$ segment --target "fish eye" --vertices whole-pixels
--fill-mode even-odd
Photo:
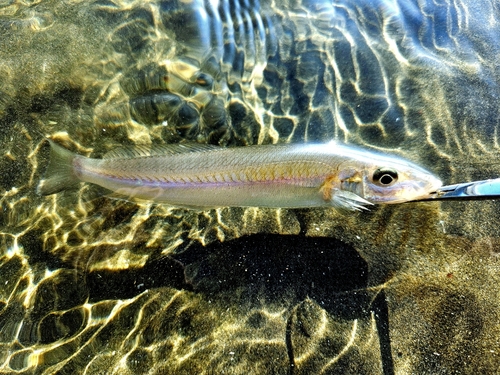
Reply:
[[[373,174],[373,175],[372,179],[374,183],[380,186],[390,186],[396,182],[397,182],[398,178],[398,174],[396,170],[389,168],[378,168]]]

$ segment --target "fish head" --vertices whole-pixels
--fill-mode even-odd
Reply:
[[[362,189],[360,196],[374,204],[385,203],[383,204],[400,203],[424,198],[437,189],[442,186],[442,181],[430,172],[415,164],[405,160],[386,160],[384,158],[377,162],[376,158],[370,164],[365,166],[361,184],[358,188]]]
[[[391,156],[376,154],[371,154],[368,158],[365,154],[358,156],[357,160],[344,163],[339,170],[340,190],[353,193],[372,204],[382,204],[401,203],[425,198],[442,186],[442,182],[434,174],[415,164],[406,160]]]

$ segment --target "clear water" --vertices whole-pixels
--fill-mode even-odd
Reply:
[[[343,215],[333,210],[217,209],[202,212],[151,204],[137,204],[111,199],[90,185],[44,198],[35,193],[47,162],[48,152],[44,138],[48,136],[78,153],[99,157],[118,144],[176,143],[185,140],[229,146],[286,142],[340,141],[403,156],[437,173],[447,183],[499,177],[498,39],[500,8],[494,1],[266,1],[187,1],[156,2],[106,1],[64,3],[55,1],[0,3],[0,371],[4,373],[209,374],[404,374],[495,373],[499,359],[498,296],[499,211],[497,202],[412,203],[375,208],[368,212]]]

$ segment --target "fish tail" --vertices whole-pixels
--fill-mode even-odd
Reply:
[[[44,179],[41,180],[37,188],[37,192],[42,195],[48,195],[56,193],[66,189],[73,188],[78,185],[80,181],[75,174],[73,163],[74,158],[78,155],[60,146],[51,140],[48,140],[51,148],[50,155],[50,161],[45,173]]]

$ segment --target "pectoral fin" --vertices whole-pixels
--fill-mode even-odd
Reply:
[[[331,194],[331,205],[335,208],[340,211],[355,211],[370,210],[366,206],[370,206],[374,204],[357,195],[351,192],[337,189],[332,189]]]

